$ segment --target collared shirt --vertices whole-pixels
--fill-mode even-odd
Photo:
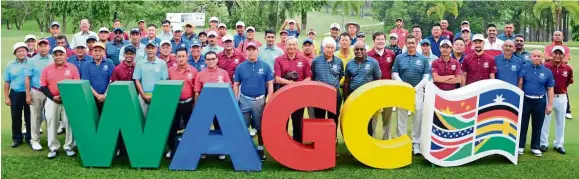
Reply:
[[[536,65],[528,63],[523,66],[523,75],[522,73],[523,81],[523,90],[525,95],[536,96],[541,96],[545,95],[549,87],[555,87],[555,81],[552,73],[548,68],[543,65]]]
[[[66,79],[79,80],[80,76],[76,66],[70,63],[64,63],[60,70],[54,63],[49,65],[42,71],[42,73],[40,78],[41,84],[41,86],[47,86],[50,92],[55,96],[59,96],[60,92],[58,88],[57,83],[61,81]]]
[[[172,40],[173,38],[173,33],[171,32],[164,32],[162,31],[161,33],[156,35],[161,41],[166,40]]]
[[[70,57],[76,55],[76,52],[74,50],[67,48],[66,49],[67,57]]]
[[[560,46],[564,48],[565,52],[565,59],[570,59],[571,52],[568,46],[563,44],[557,44],[554,42],[550,44],[546,46],[545,45],[544,51],[544,55],[545,57],[552,56],[552,49],[556,46]]]
[[[87,63],[83,64],[82,68],[81,79],[84,80],[88,80],[95,91],[100,94],[104,94],[108,87],[110,79],[111,79],[114,68],[114,63],[109,59],[103,59],[98,65],[94,60]]]
[[[299,77],[295,80],[297,81],[301,81],[305,79],[306,78],[310,78],[311,76],[311,69],[309,64],[307,60],[301,56],[296,54],[295,58],[294,59],[290,59],[287,54],[286,54],[276,58],[274,64],[274,72],[276,77],[280,77],[284,78],[287,73],[293,71],[297,72],[298,76]]]
[[[525,63],[532,63],[530,57],[530,53],[528,52],[523,49],[521,52],[514,52],[514,55],[524,60],[522,61]]]
[[[428,64],[428,58],[420,54],[411,55],[406,52],[397,56],[394,62],[393,69],[393,73],[398,73],[400,77],[404,82],[408,83],[413,86],[416,86],[423,78],[425,74],[430,74],[431,70]]]
[[[336,88],[340,88],[340,82],[344,75],[344,66],[342,60],[335,56],[328,62],[324,55],[321,55],[314,58],[311,66],[312,76],[311,76],[313,81],[317,81],[325,83],[332,86]]]
[[[416,49],[416,53],[421,54],[422,54],[422,50],[420,46],[419,45],[414,49]],[[402,51],[402,53],[406,53],[408,50],[406,46],[404,44]],[[417,40],[419,43],[418,39]]]
[[[140,35],[142,38],[147,37],[148,33],[147,35],[147,30],[145,29],[140,29],[141,33],[140,31]]]
[[[518,79],[521,78],[522,72],[523,60],[516,56],[512,55],[510,59],[506,59],[503,53],[502,55],[497,56],[494,58],[497,71],[495,77],[500,80],[504,81],[515,86],[518,86]]]
[[[244,41],[246,40],[246,35],[244,34],[237,34],[233,37],[234,39],[234,48],[238,48],[239,44]]]
[[[140,42],[142,44],[148,44],[149,42],[153,42],[158,46],[160,46],[161,39],[160,39],[156,37],[154,39],[150,40],[148,36],[143,38],[142,38]],[[189,48],[188,46],[187,48]]]
[[[466,56],[467,55],[463,53],[465,52],[462,53],[460,58],[457,58],[454,53],[455,52],[451,52],[451,56],[453,59],[457,59],[461,65],[463,63],[464,59]]]
[[[53,57],[49,54],[46,54],[48,55],[43,57],[39,54],[37,54],[37,55],[29,59],[31,64],[32,65],[30,70],[31,74],[31,87],[34,88],[38,89],[41,87],[40,84],[40,78],[41,74],[44,69],[44,68],[53,63],[54,63]]]
[[[357,39],[356,35],[352,36],[350,34],[351,44],[349,45],[353,46],[357,41]],[[367,47],[366,49],[368,49]]]
[[[385,48],[381,56],[378,52],[377,53],[375,48],[373,48],[366,54],[369,56],[373,58],[378,62],[381,72],[382,76],[381,79],[392,79],[392,68],[396,56],[394,52],[390,50],[386,49]]]
[[[499,35],[498,34],[497,38],[503,40],[501,41],[512,40],[514,41],[515,36],[514,34],[508,35],[505,34],[507,33],[504,33]]]
[[[79,60],[79,57],[75,55],[68,58],[67,61],[67,62],[72,64],[76,66],[76,67],[79,71],[79,74],[81,74],[81,79],[82,77],[82,68],[84,64],[84,63],[88,62],[93,61],[93,57],[86,54],[81,58]]]
[[[194,89],[195,92],[200,92],[203,87],[206,83],[231,83],[231,81],[226,71],[217,67],[213,68],[215,69],[206,68],[199,72],[195,78],[195,82]]]
[[[109,41],[113,41],[115,37],[115,33],[114,32],[110,32],[109,35]],[[123,35],[123,40],[129,40],[129,36],[128,33],[124,32]]]
[[[502,47],[504,43],[504,41],[500,39],[496,38],[494,39],[496,39],[494,43],[491,44],[489,40],[488,39],[484,39],[484,48],[483,48],[486,54],[488,54],[493,57],[501,54],[502,52]]]
[[[117,43],[114,41],[110,41],[110,42],[106,44],[106,56],[110,59],[112,60],[115,65],[119,65],[120,61],[120,56],[124,56],[124,54],[121,54],[120,51],[123,46],[127,45],[131,43],[128,41],[122,41],[121,43]],[[123,58],[124,60],[124,57]]]
[[[232,79],[235,71],[238,65],[243,62],[246,58],[243,54],[232,49],[232,55],[228,56],[225,51],[222,52],[217,54],[218,61],[217,66],[221,69],[227,71],[228,75],[229,78]]]
[[[165,61],[166,64],[168,69],[174,66],[177,66],[177,61],[176,56],[169,54],[171,55],[168,55],[165,59],[162,54],[158,56],[161,60]]]
[[[460,78],[462,73],[461,70],[461,66],[459,62],[459,61],[454,58],[451,57],[450,60],[446,61],[441,58],[438,59],[432,62],[432,74],[436,73],[439,76],[445,76],[452,75],[456,77],[454,78]],[[442,82],[434,82],[434,83],[438,88],[446,91],[456,89],[456,84],[450,84]]]
[[[140,63],[138,63],[133,74],[133,80],[140,80],[144,92],[150,93],[153,92],[155,85],[158,81],[168,79],[168,73],[166,63],[162,60],[156,57],[155,56],[156,60],[152,62],[146,60]]]
[[[475,48],[472,41],[468,41],[470,42],[466,43],[465,47],[465,51],[464,49],[463,53],[465,56],[468,55],[475,53]]]
[[[267,82],[274,80],[273,71],[266,63],[260,60],[253,62],[248,59],[238,65],[235,71],[235,75],[233,77],[234,82],[239,82],[241,85],[240,89],[240,93],[245,96],[252,97],[258,97],[265,94],[267,91]]]
[[[286,42],[279,42],[275,45],[280,48],[285,52],[286,50]]]
[[[50,47],[49,53],[52,53],[53,49],[57,46],[56,43],[57,39],[53,36],[51,36],[46,39],[49,41]],[[69,45],[68,41],[67,39],[67,44],[66,49],[70,48],[70,43]]]
[[[214,46],[208,45],[204,47],[203,47],[201,51],[201,54],[204,56],[207,52],[212,51],[216,53],[219,53],[223,51],[224,49],[223,47],[216,45]]]
[[[176,39],[173,39],[170,41],[172,45],[172,49],[171,53],[175,54],[178,48],[185,48],[188,54],[190,53],[190,42],[188,41],[184,41],[182,38],[178,43],[174,40]]]
[[[191,42],[195,39],[197,39],[197,35],[194,31],[192,34],[188,35],[187,33],[183,33],[181,39],[182,37],[182,41],[186,41]],[[189,48],[188,46],[187,48]]]
[[[292,29],[287,28],[289,29],[285,29],[288,33],[288,37],[291,36],[295,36],[293,37],[298,38],[300,34],[301,33],[299,33],[297,28],[292,30]]]
[[[9,62],[6,67],[4,73],[4,81],[9,83],[10,89],[11,89],[17,92],[25,92],[25,77],[31,76],[32,74],[30,72],[32,65],[28,60],[30,59],[26,58],[21,62],[20,62],[16,59]]]
[[[398,37],[398,47],[401,47],[401,49],[404,45],[406,40],[406,36],[409,34],[407,29],[401,28],[396,28],[396,27],[389,32],[391,33],[396,33]]]
[[[80,44],[85,44],[86,46],[86,39],[91,35],[95,35],[93,36],[98,37],[98,33],[97,35],[96,33],[91,31],[83,32],[82,31],[73,35],[72,40],[70,45],[71,47],[75,47],[75,45]]]
[[[184,70],[179,69],[179,66],[174,66],[168,69],[168,73],[170,81],[171,80],[183,80],[184,82],[181,93],[180,98],[181,101],[194,97],[194,82],[198,72],[195,68],[187,64]]]
[[[354,59],[350,60],[347,64],[345,69],[345,78],[350,79],[349,86],[350,92],[354,91],[361,86],[372,81],[381,79],[382,75],[377,61],[371,57],[367,57],[360,63]]]
[[[491,73],[496,73],[496,67],[495,62],[493,57],[485,53],[481,55],[474,53],[465,57],[465,58],[462,64],[462,71],[467,73],[466,80],[466,85],[482,80],[489,79]]]
[[[111,83],[115,81],[132,81],[133,79],[133,75],[136,63],[134,62],[133,62],[129,65],[126,64],[126,62],[123,62],[115,67],[111,77]]]
[[[384,47],[392,51],[393,53],[394,51],[395,56],[397,56],[402,53],[402,49],[399,47],[395,45],[394,46],[391,45]]]
[[[276,58],[283,55],[284,53],[283,49],[280,48],[274,45],[273,45],[270,47],[267,46],[269,45],[265,45],[258,48],[259,50],[259,54],[258,59],[261,60],[269,65],[271,69],[274,69],[274,63]]]
[[[316,56],[314,53],[306,54],[302,52],[298,53],[298,55],[302,55],[309,63],[311,67],[311,65],[313,60]]]
[[[451,42],[454,41],[455,37],[454,39],[454,35],[451,31],[447,30],[443,30],[441,36],[445,38],[445,39],[449,39]]]
[[[574,82],[573,77],[573,72],[572,68],[568,65],[564,63],[562,63],[558,66],[555,65],[551,62],[547,62],[544,66],[551,70],[554,77],[555,83],[554,90],[554,94],[565,94],[569,91],[567,90],[568,86]]]
[[[27,53],[26,57],[27,56],[29,58],[31,58],[37,54],[38,54],[38,50],[37,49],[33,49],[31,52]]]
[[[334,39],[336,43],[336,48],[334,49],[339,50],[340,48],[339,39],[340,41],[339,37],[335,37],[336,38],[333,37],[331,38],[334,38]],[[320,53],[318,54],[322,54],[324,51],[324,46],[323,48],[321,44],[319,44],[320,49]]]
[[[430,53],[429,56],[427,56],[423,54],[422,55],[428,58],[428,63],[431,68],[432,66],[432,62],[439,58],[439,57],[435,55],[432,53]]]
[[[236,48],[236,50],[242,53],[246,53],[244,52],[248,49],[247,48],[246,44],[250,42],[256,43],[255,44],[257,47],[258,48],[262,47],[262,43],[259,41],[254,39],[254,40],[249,41],[249,40],[242,41],[241,44],[240,42]]]
[[[431,53],[437,56],[439,56],[441,55],[440,46],[440,42],[445,39],[447,39],[443,36],[440,36],[437,42],[432,35],[430,36],[425,39],[428,39],[431,43]],[[417,48],[421,48],[419,47],[417,46]]]
[[[142,62],[146,60],[146,53],[145,48],[146,50],[146,45],[141,43],[140,42],[137,46],[132,45],[132,44],[128,44],[124,46],[120,49],[120,54],[119,58],[120,62],[123,62],[125,60],[124,53],[126,47],[130,45],[131,45],[134,47],[135,47],[136,51],[134,59],[135,62],[138,63]]]
[[[202,71],[202,69],[206,68],[205,59],[206,58],[202,55],[199,56],[199,60],[198,58],[196,62],[194,58],[192,55],[189,55],[188,62],[188,64],[194,67],[198,72]]]
[[[349,49],[349,54],[346,56],[341,53],[340,49],[337,49],[335,53],[334,52],[334,56],[335,56],[341,59],[344,65],[344,69],[346,69],[346,66],[349,61],[354,58],[355,58],[355,55],[353,49]]]

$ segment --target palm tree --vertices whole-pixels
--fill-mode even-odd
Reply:
[[[353,12],[355,16],[356,15],[359,15],[361,11],[363,4],[364,6],[364,1],[353,1],[341,0],[337,0],[332,2],[332,10],[334,14],[336,14],[339,7],[342,11],[342,25],[346,24],[345,23],[345,15],[349,12]]]
[[[434,14],[436,14],[441,21],[443,19],[445,14],[449,13],[453,15],[455,19],[458,17],[459,13],[459,8],[463,5],[462,0],[453,0],[451,1],[442,1],[438,2],[432,7],[427,10],[427,15],[430,16]]]
[[[575,23],[579,23],[579,3],[576,1],[571,1],[551,0],[538,0],[534,6],[533,11],[536,17],[541,17],[541,13],[546,10],[551,11],[555,25],[556,30],[561,30],[561,21],[563,16],[563,12],[567,10],[567,15],[570,16],[570,19],[574,20]]]

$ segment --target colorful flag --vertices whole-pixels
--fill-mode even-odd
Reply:
[[[499,80],[484,80],[453,91],[441,91],[433,84],[428,84],[426,89],[421,140],[421,150],[426,159],[435,164],[442,166],[459,166],[489,155],[498,154],[505,156],[515,164],[517,164],[517,148],[522,105],[523,93],[520,89]]]

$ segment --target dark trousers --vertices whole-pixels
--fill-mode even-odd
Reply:
[[[531,145],[531,149],[539,149],[540,141],[540,137],[545,116],[546,102],[546,97],[539,99],[532,99],[525,96],[524,101],[522,118],[521,127],[521,131],[520,135],[519,148],[525,148],[527,136],[528,127],[530,122],[530,118],[532,118],[532,124]]]
[[[567,106],[566,113],[571,114],[570,106],[569,93],[567,93]]]
[[[14,142],[18,141],[22,142],[23,138],[22,129],[22,111],[24,111],[24,118],[26,130],[27,131],[24,137],[26,142],[29,142],[31,138],[30,109],[29,105],[26,102],[26,92],[17,92],[13,90],[10,90],[9,96],[11,103],[10,110],[11,108],[12,130],[12,138]]]
[[[170,132],[168,142],[169,148],[172,150],[176,148],[175,143],[178,129],[180,128],[180,121],[183,120],[186,126],[192,113],[193,107],[193,100],[190,101],[185,103],[179,103],[177,107],[176,111]]]
[[[335,114],[319,108],[314,108],[314,117],[317,118],[326,118],[326,112],[329,119],[333,119],[335,124],[336,124],[336,130],[337,130],[339,123],[339,118],[341,106],[342,99],[340,94],[338,94],[337,99],[336,110],[336,114]]]
[[[304,112],[304,108],[302,108],[297,110],[291,114],[292,123],[293,139],[296,141],[301,143],[302,141],[302,121]],[[288,122],[289,124],[289,121]]]

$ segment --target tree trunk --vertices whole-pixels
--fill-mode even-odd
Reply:
[[[35,18],[35,19],[39,28],[40,32],[44,32],[44,31],[45,27],[44,29],[44,24],[40,18],[36,17]]]
[[[302,31],[306,31],[305,30],[307,26],[307,13],[309,13],[305,10],[302,10],[301,15],[301,25],[300,23]]]
[[[17,19],[18,18],[14,18],[14,24],[16,25],[16,29],[19,30],[21,30],[21,28],[20,24]]]
[[[66,13],[63,13],[62,16],[62,27],[61,32],[62,34],[66,34],[67,33],[66,28],[67,30],[67,24],[66,26],[67,22],[66,20],[67,16]]]
[[[345,25],[345,14],[347,10],[344,9],[342,13],[342,21],[341,25]],[[346,29],[345,29],[346,31],[348,30]]]
[[[7,30],[11,30],[11,22],[9,18],[7,18],[6,21],[6,26]]]

